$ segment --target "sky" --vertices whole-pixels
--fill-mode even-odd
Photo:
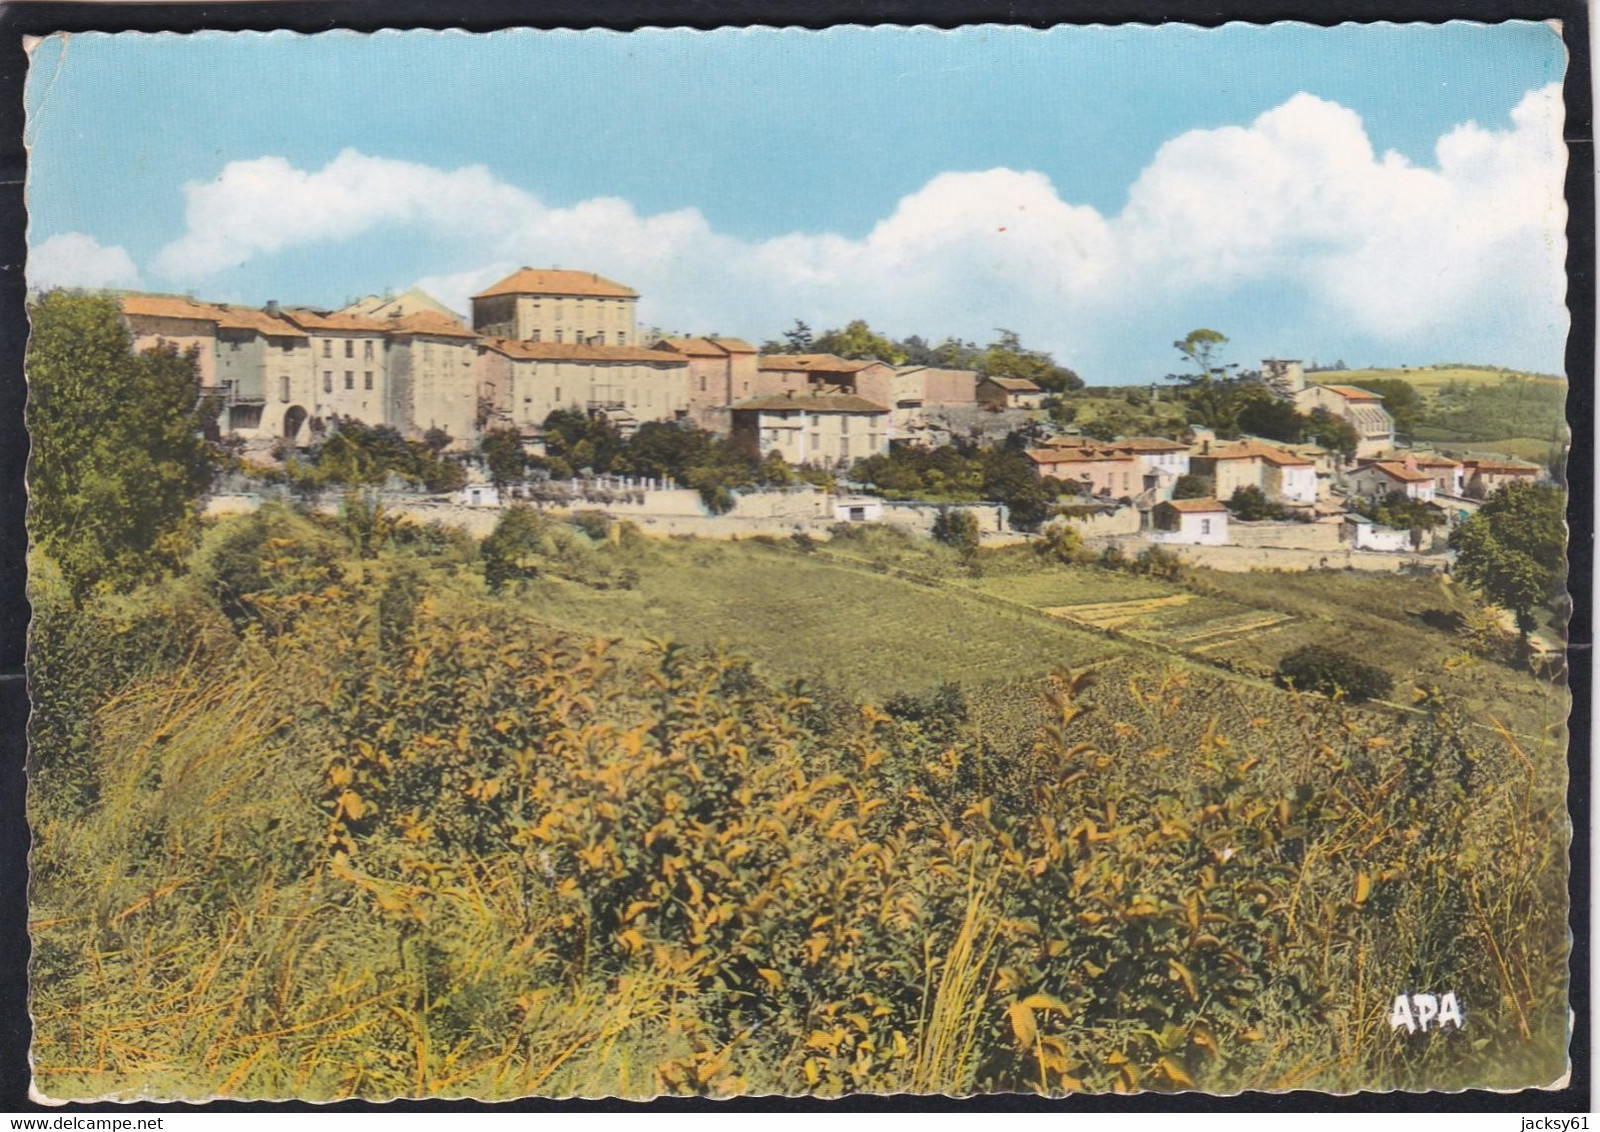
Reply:
[[[1565,347],[1563,44],[1546,24],[1432,25],[1015,28],[586,32],[75,35],[35,45],[27,85],[30,285],[139,288],[234,302],[340,306],[357,297],[420,285],[464,313],[470,294],[521,265],[590,269],[636,288],[641,326],[768,340],[800,318],[818,330],[861,317],[884,334],[988,341],[1006,327],[1097,384],[1148,382],[1180,367],[1172,342],[1198,326],[1228,334],[1227,360],[1252,368],[1264,356],[1388,366],[1464,361],[1560,374]]]

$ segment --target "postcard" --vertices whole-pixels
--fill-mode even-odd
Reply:
[[[31,41],[28,84],[31,980],[33,1086],[41,1099],[168,1100],[1328,1092],[1554,1088],[1568,1072],[1566,151],[1559,25],[1407,24],[421,32],[58,34]]]

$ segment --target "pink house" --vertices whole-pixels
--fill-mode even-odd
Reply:
[[[1077,485],[1081,493],[1118,498],[1135,494],[1143,489],[1142,474],[1139,459],[1130,453],[1098,448],[1045,448],[1028,450],[1025,454],[1040,478],[1052,478]]]

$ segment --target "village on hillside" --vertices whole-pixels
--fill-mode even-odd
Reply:
[[[1318,442],[1292,442],[1168,419],[1165,435],[1127,435],[1075,428],[1062,396],[1023,376],[820,352],[778,352],[718,334],[669,334],[636,325],[637,291],[593,272],[522,268],[473,296],[468,320],[422,291],[362,299],[338,311],[269,303],[261,309],[167,295],[123,294],[118,303],[138,351],[164,345],[195,353],[202,394],[216,407],[217,432],[247,470],[292,464],[346,429],[389,430],[460,466],[415,507],[427,512],[496,510],[512,502],[598,508],[658,533],[722,536],[826,532],[835,523],[886,523],[926,534],[951,509],[970,513],[984,542],[1018,540],[1049,521],[1067,524],[1092,546],[1176,548],[1193,562],[1218,568],[1444,567],[1448,532],[1504,484],[1548,480],[1551,470],[1535,462],[1487,454],[1448,455],[1400,436],[1383,394],[1354,384],[1318,383],[1299,359],[1266,359],[1244,378],[1269,405],[1315,422]],[[588,422],[621,442],[662,424],[704,432],[780,472],[715,496],[663,474],[616,474],[562,448],[556,420]],[[1013,480],[1003,491],[984,480],[961,495],[897,489],[895,471],[986,445],[1011,452]],[[211,504],[221,511],[252,505],[263,485],[236,475]],[[514,445],[513,468],[484,456]],[[1036,482],[1018,488],[1018,467]],[[488,528],[468,513],[462,525]]]

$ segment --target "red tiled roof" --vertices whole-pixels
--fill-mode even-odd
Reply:
[[[990,376],[983,379],[984,380],[1008,392],[1043,392],[1032,380]]]
[[[387,321],[345,311],[323,312],[307,308],[289,307],[282,310],[282,317],[304,330],[323,330],[353,332],[382,333],[388,329]]]
[[[384,324],[390,332],[402,334],[416,334],[467,339],[479,339],[479,335],[453,319],[431,311],[418,311],[399,318],[384,320]]]
[[[1229,460],[1234,459],[1258,459],[1276,466],[1313,466],[1313,461],[1271,445],[1252,442],[1247,442],[1220,448],[1214,448],[1210,453],[1196,454],[1195,459]]]
[[[216,322],[220,312],[214,306],[184,297],[175,296],[134,294],[121,297],[120,303],[123,313],[128,316],[181,319]]]
[[[758,350],[747,342],[738,338],[716,337],[706,339],[731,354],[758,354]]]
[[[1336,384],[1320,385],[1320,387],[1347,399],[1355,401],[1382,401],[1381,395],[1353,386]]]
[[[811,412],[868,413],[888,413],[889,409],[864,398],[847,394],[843,395],[820,395],[789,397],[781,396],[758,397],[734,403],[730,408],[735,411],[746,410],[758,410],[775,411],[799,409]]]
[[[1222,502],[1214,498],[1195,498],[1189,499],[1165,501],[1163,505],[1183,513],[1207,513],[1226,512],[1227,508]]]
[[[829,354],[777,354],[758,356],[758,369],[771,371],[856,373],[873,363],[845,359]]]
[[[1376,462],[1367,466],[1385,474],[1396,481],[1408,483],[1423,482],[1432,482],[1432,477],[1426,474],[1408,469],[1401,464],[1390,462]]]
[[[1052,448],[1050,449],[1030,449],[1023,454],[1034,463],[1050,465],[1072,463],[1132,462],[1136,459],[1132,454],[1104,449],[1072,448]]]
[[[1185,451],[1190,445],[1162,438],[1150,437],[1126,437],[1113,442],[1108,446],[1135,452],[1158,452]]]
[[[590,272],[554,269],[536,269],[524,267],[471,297],[476,299],[504,295],[528,294],[597,297],[638,298],[638,293],[630,288]]]
[[[507,339],[487,339],[483,345],[508,357],[520,360],[550,361],[630,362],[672,366],[685,366],[689,363],[684,355],[665,350],[656,350],[643,347],[590,345],[586,344],[519,341]]]
[[[1481,472],[1492,474],[1510,474],[1537,475],[1542,469],[1537,465],[1504,461],[1468,459],[1464,461],[1466,467]]]
[[[268,336],[291,338],[306,338],[307,334],[281,317],[272,316],[261,310],[219,304],[216,308],[218,312],[217,324],[219,328],[252,330]]]
[[[696,357],[724,357],[726,352],[711,341],[702,337],[664,337],[658,340],[665,348],[678,354]]]

